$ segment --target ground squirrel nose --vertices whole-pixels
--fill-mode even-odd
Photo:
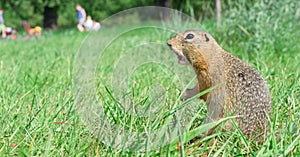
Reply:
[[[169,42],[168,40],[167,44],[170,48],[172,46]]]

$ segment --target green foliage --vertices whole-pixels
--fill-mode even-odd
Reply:
[[[10,1],[8,0],[3,2],[7,2],[3,4],[4,12],[5,25],[10,26],[14,28],[18,27],[18,28],[22,26],[21,20],[28,20],[32,23],[41,25],[42,23],[42,16],[37,14],[35,14],[35,7],[30,4],[32,3],[28,0],[21,1]],[[30,16],[32,18],[29,20]]]
[[[77,22],[75,6],[77,2],[82,5],[85,9],[88,15],[91,15],[94,20],[100,21],[120,11],[134,7],[146,5],[153,5],[152,1],[143,0],[139,1],[133,0],[116,0],[112,1],[106,0],[86,1],[82,0],[67,0],[69,1],[61,0],[4,0],[1,4],[0,8],[4,8],[5,10],[4,16],[6,25],[16,28],[22,28],[21,20],[26,20],[33,26],[38,25],[42,26],[43,18],[44,6],[51,7],[59,6],[58,18],[58,24],[63,27],[70,26],[74,26]]]
[[[200,0],[194,1],[196,0],[173,0],[172,3],[172,8],[176,9],[185,13],[193,17],[195,17],[195,19],[205,19],[210,18],[214,15],[215,15],[214,5],[214,1]]]
[[[150,5],[153,5],[153,2],[145,0],[138,1],[132,0],[116,0],[112,1],[108,0],[88,1],[80,0],[77,2],[82,5],[85,9],[86,7],[87,14],[92,16],[95,20],[100,21],[112,15],[121,11],[135,7]]]
[[[247,3],[241,3],[238,5],[232,6],[229,11],[224,11],[223,16],[224,21],[222,27],[218,27],[216,28],[212,27],[207,29],[217,29],[219,33],[217,35],[217,39],[222,40],[222,38],[230,38],[222,44],[230,50],[238,44],[240,48],[240,52],[247,52],[248,56],[254,58],[258,58],[263,57],[266,52],[272,50],[275,54],[280,55],[285,54],[285,52],[296,53],[300,48],[298,44],[296,45],[291,42],[287,42],[292,38],[300,38],[300,31],[298,28],[300,27],[300,23],[294,21],[299,21],[300,17],[300,1],[292,1],[288,2],[284,1],[279,2],[271,1],[267,2],[260,2],[254,3],[249,9]]]
[[[196,0],[198,1],[192,0],[172,0],[172,8],[179,10],[193,17],[198,20],[202,20],[214,18],[216,13],[215,8],[215,0],[209,0],[211,1],[203,0]],[[243,0],[239,1],[229,0],[222,0],[221,3],[221,9],[223,12],[235,10],[239,10],[244,9],[242,10],[247,10],[252,7],[252,5],[258,0]]]

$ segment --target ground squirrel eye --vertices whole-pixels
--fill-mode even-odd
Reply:
[[[188,35],[187,33],[186,39],[193,39],[194,37],[194,35],[189,33]]]

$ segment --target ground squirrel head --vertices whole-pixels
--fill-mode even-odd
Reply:
[[[189,30],[179,33],[170,39],[169,39],[167,43],[171,50],[174,51],[178,58],[178,63],[181,64],[189,64],[193,58],[191,55],[191,53],[195,52],[196,49],[201,52],[203,51],[200,50],[205,50],[202,52],[207,52],[208,51],[204,49],[211,49],[211,45],[212,47],[215,43],[215,41],[212,36],[205,32],[194,30]]]

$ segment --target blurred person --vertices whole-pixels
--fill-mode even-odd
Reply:
[[[6,38],[6,29],[4,23],[3,13],[3,9],[0,9],[0,30],[2,33],[2,38]]]
[[[7,27],[6,25],[5,30],[6,38],[15,39],[16,39],[17,31],[12,28],[13,27]]]
[[[93,20],[92,20],[91,16],[87,16],[87,19],[84,26],[85,26],[85,30],[88,31],[92,30],[93,31],[98,31],[99,30],[101,26],[100,23]]]
[[[36,36],[37,37],[41,36],[42,30],[43,29],[39,26],[34,27],[32,28],[29,23],[25,20],[22,21],[23,26],[27,33],[28,35],[24,38],[28,39],[32,36]]]
[[[99,22],[93,21],[93,30],[96,31],[97,31],[101,28],[101,24]]]
[[[91,17],[92,16],[87,16],[87,19],[84,25],[86,30],[88,30],[86,31],[92,30],[94,22],[93,21]]]
[[[35,36],[39,37],[41,35],[42,29],[40,26],[35,26],[37,27],[34,27],[35,32]]]
[[[17,31],[16,30],[12,30],[11,39],[16,39],[17,37]]]
[[[77,16],[78,22],[77,27],[80,32],[83,32],[84,30],[84,26],[86,19],[86,14],[85,10],[81,5],[77,4],[76,5]]]

